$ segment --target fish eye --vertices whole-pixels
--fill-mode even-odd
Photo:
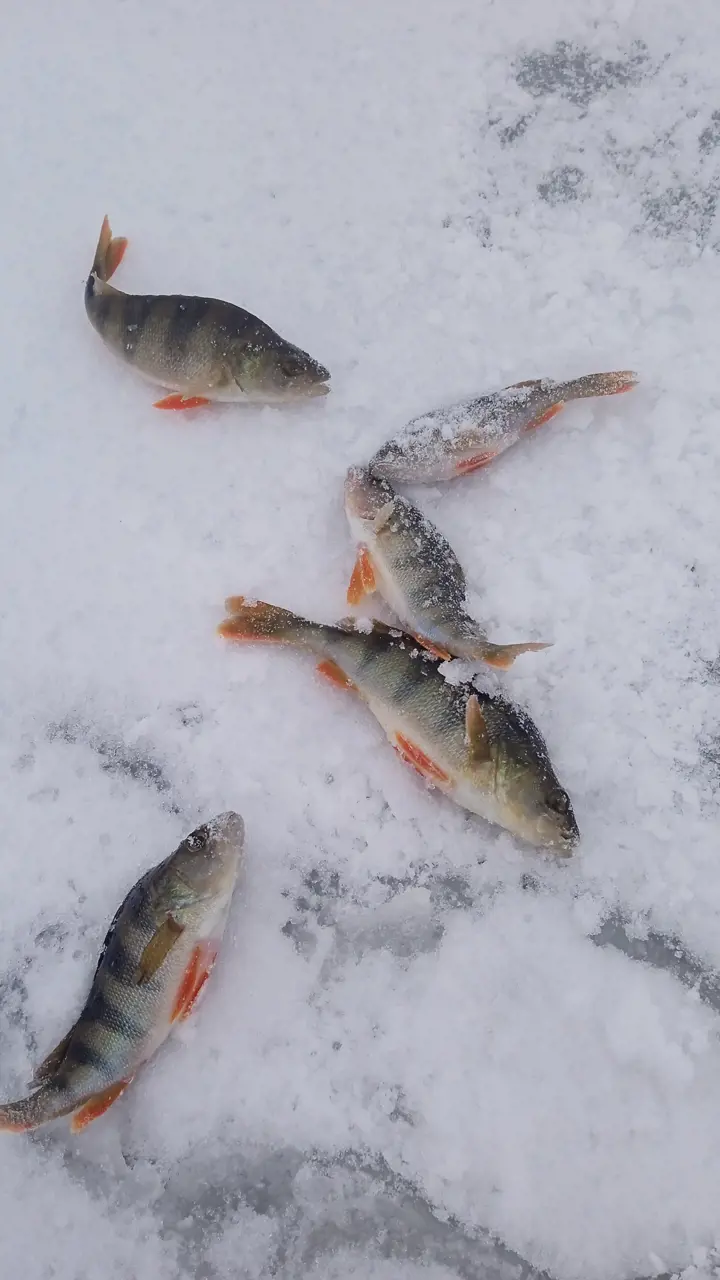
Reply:
[[[191,852],[198,852],[204,848],[207,842],[207,834],[205,830],[201,829],[190,834],[185,841],[186,848]]]
[[[568,795],[562,789],[558,788],[551,791],[546,798],[546,802],[549,808],[561,815],[566,815],[570,810],[570,803]]]

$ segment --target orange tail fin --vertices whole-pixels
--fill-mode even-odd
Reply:
[[[99,280],[104,282],[110,279],[119,265],[124,255],[128,242],[126,238],[113,238],[107,214],[103,222],[97,246],[92,270]]]
[[[227,598],[226,609],[232,615],[219,625],[218,631],[224,638],[239,642],[270,642],[302,645],[319,626],[282,608],[260,601],[250,601],[241,596]]]

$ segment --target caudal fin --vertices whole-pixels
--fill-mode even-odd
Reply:
[[[320,629],[318,624],[313,623],[280,607],[260,601],[247,600],[244,596],[232,596],[225,601],[226,610],[230,616],[219,625],[218,631],[224,638],[237,642],[258,642],[308,645],[312,635]]]
[[[33,1094],[23,1099],[0,1106],[0,1131],[13,1132],[24,1132],[32,1130],[72,1111],[78,1104],[76,1099],[69,1101],[66,1093],[50,1085],[45,1085]]]
[[[103,221],[91,273],[102,282],[108,281],[117,269],[124,255],[128,242],[126,238],[113,238],[107,214]]]
[[[471,659],[479,659],[493,667],[506,670],[512,666],[516,658],[524,653],[535,652],[551,647],[550,643],[533,642],[504,645],[498,645],[486,642],[477,647],[474,652],[463,655]]]
[[[632,390],[638,383],[639,379],[637,374],[632,371],[616,371],[590,374],[558,384],[559,398],[566,401],[583,398],[620,394]]]

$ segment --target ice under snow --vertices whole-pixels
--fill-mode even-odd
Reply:
[[[0,1272],[27,1280],[242,1280],[357,1277],[363,1280],[497,1280],[502,1276],[587,1280],[715,1271],[720,1234],[720,885],[719,611],[720,8],[714,0],[207,0],[43,0],[4,6],[1,37],[2,193],[0,604],[3,813],[0,903],[0,1097],[15,1097],[80,1008],[109,919],[132,882],[199,822],[232,806],[247,819],[247,862],[220,960],[201,1008],[105,1117],[73,1140],[65,1125],[0,1141]],[[570,865],[536,856],[429,791],[394,756],[362,703],[317,680],[311,659],[286,650],[227,647],[215,634],[226,594],[244,592],[328,621],[341,616],[353,555],[342,507],[342,476],[414,415],[533,376],[559,378],[613,368],[637,368],[642,385],[630,396],[575,405],[477,476],[413,493],[454,547],[469,576],[471,608],[498,640],[550,639],[554,648],[519,660],[504,685],[535,717],[574,804],[584,841]],[[104,213],[131,243],[117,283],[130,291],[214,294],[246,306],[332,369],[332,395],[292,411],[228,406],[184,417],[153,410],[153,390],[107,354],[85,318],[82,291]]]

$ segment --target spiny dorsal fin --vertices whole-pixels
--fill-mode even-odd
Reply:
[[[37,1085],[46,1083],[60,1068],[65,1057],[74,1028],[74,1026],[37,1067],[33,1073],[32,1084]]]
[[[482,712],[477,694],[473,693],[468,700],[466,708],[466,737],[470,754],[472,759],[478,762],[490,760],[490,746],[486,722]]]
[[[150,981],[184,931],[184,927],[168,915],[145,947],[134,975],[134,979],[137,985],[143,985]]]

